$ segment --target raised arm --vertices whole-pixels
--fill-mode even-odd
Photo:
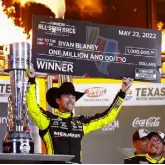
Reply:
[[[95,115],[90,117],[86,117],[82,116],[81,121],[82,119],[83,127],[84,134],[94,131],[101,128],[114,121],[115,120],[123,105],[125,96],[125,93],[132,84],[133,80],[133,79],[128,78],[124,78],[123,81],[121,90],[118,93],[115,98],[113,102],[108,109],[101,113],[95,114]]]
[[[49,125],[50,121],[45,112],[42,108],[38,105],[36,95],[36,87],[35,76],[35,72],[33,68],[31,72],[27,74],[29,78],[29,81],[30,85],[26,93],[26,102],[28,109],[28,113],[29,115],[37,126],[38,126],[39,129],[42,130],[46,129]]]

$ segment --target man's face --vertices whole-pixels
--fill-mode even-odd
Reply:
[[[56,103],[57,102],[59,106],[59,110],[66,112],[70,112],[74,109],[75,105],[76,97],[74,95],[70,94],[62,94],[61,97],[56,99]]]
[[[148,140],[147,146],[147,150],[148,154],[156,156],[159,156],[163,154],[164,150],[164,148],[165,148],[162,140],[159,136],[155,135],[152,137],[150,137],[152,138]]]
[[[143,154],[147,152],[147,143],[148,139],[147,138],[144,138],[134,141],[134,145],[136,149],[136,152],[138,152],[138,154]]]

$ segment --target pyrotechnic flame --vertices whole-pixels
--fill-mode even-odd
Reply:
[[[164,24],[162,22],[158,22],[157,25],[158,30],[161,30],[162,32],[162,53],[165,53],[165,29],[163,29]]]
[[[31,38],[28,40],[27,41],[28,36],[24,31],[24,28],[20,27],[15,25],[14,21],[15,19],[13,16],[9,17],[7,16],[6,12],[7,13],[10,15],[10,13],[15,13],[15,9],[14,6],[10,6],[12,7],[5,9],[6,13],[4,11],[5,6],[2,6],[2,1],[0,0],[0,45],[11,44],[9,43],[20,42],[26,42],[28,41],[31,42]],[[23,7],[31,3],[36,3],[41,4],[48,8],[55,14],[56,18],[64,18],[64,16],[66,8],[65,4],[65,0],[13,0],[13,5],[16,1],[16,3],[21,3],[19,4]],[[20,17],[20,22],[22,21]],[[32,31],[29,33],[32,34]]]

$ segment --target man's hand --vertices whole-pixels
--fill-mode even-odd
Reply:
[[[122,81],[122,85],[121,90],[123,92],[125,92],[132,86],[133,80],[132,78],[128,78],[124,77]]]
[[[30,67],[32,68],[28,71],[27,72],[27,76],[30,78],[34,78],[36,75],[35,71],[33,67]]]

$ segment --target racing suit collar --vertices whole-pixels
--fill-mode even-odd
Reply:
[[[60,111],[57,109],[55,109],[54,114],[62,118],[68,118],[72,116],[73,115],[71,111],[71,113],[64,112],[66,113]]]
[[[153,164],[158,163],[162,163],[165,159],[165,158],[162,157],[160,160],[153,159],[150,155],[146,154],[146,159],[152,163],[155,163]]]

